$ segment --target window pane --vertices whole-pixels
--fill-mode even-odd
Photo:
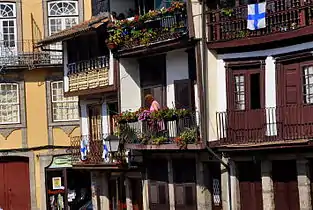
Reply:
[[[313,103],[313,66],[308,66],[303,69],[303,97],[304,103],[311,104]]]
[[[63,86],[63,82],[61,81],[57,81],[59,82],[52,82],[51,85],[51,92],[52,106],[53,120],[56,121],[63,121],[76,120],[79,118],[78,109],[78,97],[64,97]]]
[[[234,92],[235,100],[235,109],[240,110],[244,110],[245,108],[245,93],[244,80],[244,76],[242,75],[236,75],[235,78],[235,94]]]
[[[18,90],[19,92],[18,86],[17,84],[9,83],[3,83],[1,84],[0,85],[0,124],[15,123],[19,123],[19,96]]]

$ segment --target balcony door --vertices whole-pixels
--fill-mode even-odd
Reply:
[[[229,101],[228,108],[228,128],[227,141],[231,141],[228,143],[251,143],[263,141],[266,127],[265,124],[264,97],[264,71],[262,71],[260,65],[257,66],[240,66],[240,68],[233,68],[229,69],[228,80],[229,81],[227,89]]]
[[[312,127],[313,119],[312,117],[313,109],[313,61],[301,62],[297,61],[295,62],[282,64],[280,70],[280,74],[278,74],[278,94],[278,99],[280,104],[282,108],[279,109],[279,117],[278,121],[281,126],[279,129],[284,140],[300,139],[305,138],[313,138],[313,131]]]
[[[89,128],[90,138],[93,140],[103,140],[101,139],[102,131],[102,125],[101,114],[102,106],[100,105],[91,105],[88,107],[89,117]]]
[[[0,3],[0,57],[5,60],[0,62],[5,63],[12,62],[11,58],[8,58],[8,57],[16,55],[17,51],[17,43],[16,30],[17,32],[16,25],[16,10],[15,3]]]

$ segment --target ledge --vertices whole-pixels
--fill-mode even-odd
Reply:
[[[215,41],[217,42],[212,41],[207,43],[208,47],[208,48],[213,49],[229,48],[238,47],[249,46],[263,44],[272,42],[285,40],[287,39],[298,38],[301,36],[305,36],[310,35],[313,29],[313,24],[312,26],[308,26],[290,31],[284,32],[280,32],[272,34],[262,36],[254,37],[248,37],[239,39],[220,41]]]
[[[135,144],[125,144],[125,148],[129,149],[140,150],[198,150],[205,149],[206,147],[206,145],[202,143],[197,143],[199,144],[189,144],[188,143],[187,148],[181,148],[176,144],[169,144],[153,145]]]

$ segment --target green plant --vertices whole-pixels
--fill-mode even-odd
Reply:
[[[221,13],[225,16],[231,17],[233,14],[234,10],[230,8],[222,8],[221,11]]]
[[[122,143],[125,143],[125,141],[133,143],[137,141],[138,140],[137,133],[135,129],[130,127],[128,124],[121,124],[120,126],[119,124],[118,131],[117,130],[116,135],[120,137],[124,142]]]
[[[168,140],[169,139],[163,136],[159,136],[161,137],[155,137],[153,138],[152,136],[152,144],[157,145],[163,144],[167,142]]]
[[[175,138],[175,141],[178,146],[180,146],[180,148],[187,148],[188,143],[189,144],[196,143],[198,136],[197,129],[195,128],[187,128],[182,132],[181,132],[179,136]]]

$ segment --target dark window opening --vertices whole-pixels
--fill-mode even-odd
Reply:
[[[178,183],[180,184],[187,183],[191,183],[195,182],[196,178],[196,174],[195,161],[194,159],[180,159],[178,160],[173,160],[173,175],[174,183]],[[188,170],[185,169],[188,168]]]
[[[150,160],[148,163],[148,179],[150,180],[159,181],[168,182],[168,164],[166,159],[158,159],[156,160]]]
[[[166,62],[165,55],[160,55],[151,57],[144,58],[139,60],[140,77],[140,81],[141,87],[146,87],[150,86],[163,85],[165,84],[166,64]]]
[[[256,74],[251,74],[250,77],[250,95],[251,101],[250,108],[253,109],[260,109],[261,107],[261,93],[260,78],[260,74],[258,73]]]

